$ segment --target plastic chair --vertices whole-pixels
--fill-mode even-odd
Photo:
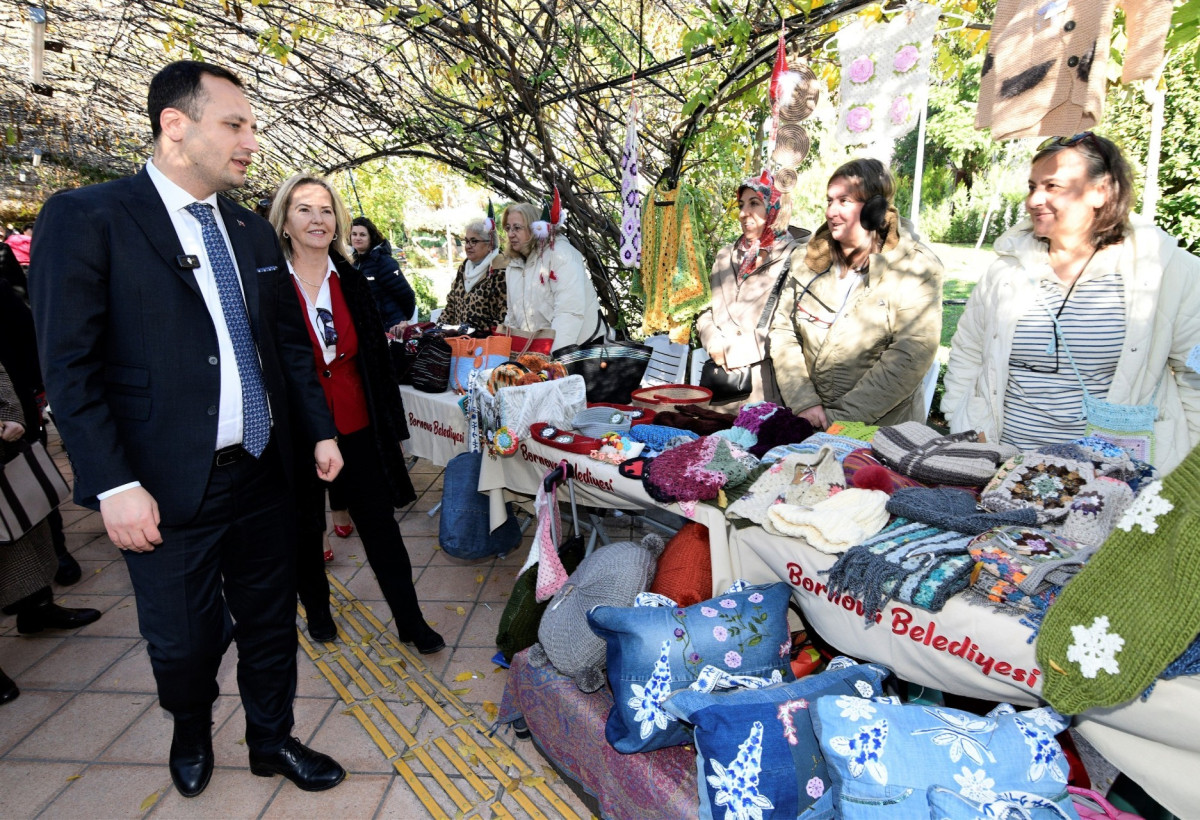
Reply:
[[[436,324],[439,320],[444,311],[444,307],[432,309],[430,315],[430,321]]]
[[[641,387],[668,384],[682,384],[687,374],[687,366],[689,349],[686,344],[671,343],[667,335],[662,334],[648,337],[643,343],[652,348],[652,354],[641,382]]]
[[[922,381],[922,387],[924,402],[924,414],[926,419],[928,419],[936,389],[937,382],[940,368],[940,364],[935,357],[934,362]]]
[[[699,385],[702,371],[704,365],[711,357],[704,348],[696,348],[691,351],[691,359],[689,373],[688,384],[695,385]]]

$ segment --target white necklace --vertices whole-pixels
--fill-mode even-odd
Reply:
[[[293,269],[295,277],[304,284],[310,287],[315,288],[320,288],[323,284],[323,280],[319,283],[312,283],[300,276],[298,272]]]

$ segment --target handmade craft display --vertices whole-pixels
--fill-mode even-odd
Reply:
[[[882,144],[888,147],[915,127],[926,102],[934,35],[940,11],[936,5],[913,3],[891,21],[868,26],[858,19],[837,31],[837,45],[841,67],[840,101],[836,137],[839,143],[849,146]]]
[[[637,131],[638,106],[631,83],[630,101],[625,141],[621,157],[621,185],[622,207],[621,238],[619,251],[621,266],[627,268],[638,268],[641,264],[641,237],[642,227],[639,163],[639,144]]]

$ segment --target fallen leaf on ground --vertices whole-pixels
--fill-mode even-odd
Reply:
[[[66,782],[74,781],[79,779],[84,775],[80,774],[77,774],[66,777]]]
[[[144,812],[148,811],[153,806],[154,806],[161,794],[161,791],[156,791],[144,799],[140,805],[139,811]]]

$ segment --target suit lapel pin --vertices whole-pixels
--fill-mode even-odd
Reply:
[[[239,227],[245,227],[245,223],[241,220],[239,219],[238,218],[237,223]]]

